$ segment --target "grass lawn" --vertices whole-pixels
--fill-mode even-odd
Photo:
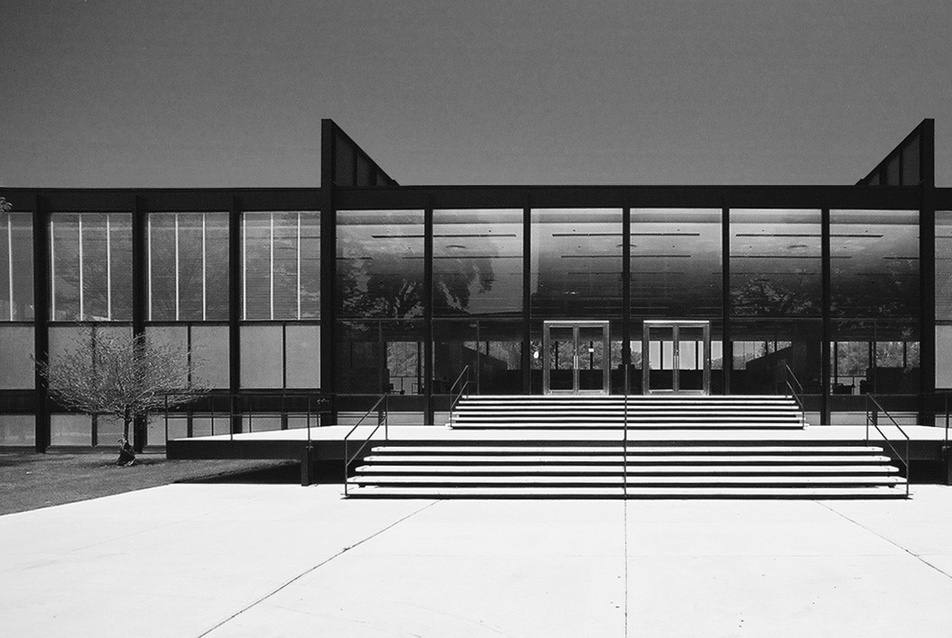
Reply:
[[[129,467],[115,466],[118,450],[76,453],[55,453],[39,454],[25,451],[0,452],[0,515],[35,509],[185,481],[215,480],[246,473],[254,472],[264,481],[299,481],[299,465],[280,461],[242,460],[166,460],[164,453],[144,453],[137,455],[136,465]]]

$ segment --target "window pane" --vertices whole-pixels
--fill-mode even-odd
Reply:
[[[935,271],[936,283],[935,288],[936,320],[952,320],[952,211],[936,211],[935,246]]]
[[[738,316],[820,316],[822,288],[821,225],[819,210],[755,210],[731,209],[730,214],[731,254],[730,259],[731,313]]]
[[[531,215],[531,311],[535,317],[597,317],[620,316],[622,312],[622,237],[622,211],[618,209],[533,209]]]
[[[80,414],[52,414],[51,419],[51,446],[92,446],[92,432],[91,417]]]
[[[918,211],[855,211],[832,210],[831,215],[831,259],[832,315],[841,317],[874,319],[882,317],[902,317],[917,318],[919,309]]]
[[[936,332],[935,354],[936,362],[936,388],[943,389],[948,389],[952,388],[952,325],[936,325]]]
[[[421,394],[425,391],[424,382],[426,377],[424,370],[425,327],[422,321],[378,321],[374,322],[342,322],[338,325],[336,366],[339,392],[354,394],[379,394],[386,391],[407,395]]]
[[[35,421],[33,415],[15,414],[0,414],[0,446],[29,446],[31,447],[35,445]]]
[[[521,312],[523,283],[523,213],[521,209],[504,210],[434,210],[434,258],[433,266],[434,312],[437,316],[472,315],[512,315]]]
[[[337,306],[341,317],[384,317],[404,319],[422,316],[425,293],[423,289],[424,271],[423,211],[339,211],[337,221]]]
[[[722,212],[718,209],[632,209],[631,214],[631,303],[633,316],[647,318],[720,317],[722,304],[721,259]]]
[[[99,213],[65,214],[54,213],[51,217],[52,285],[52,299],[51,316],[56,320],[109,321],[127,321],[131,319],[132,298],[131,249],[131,214],[103,214]]]
[[[241,365],[241,388],[283,388],[283,364],[283,343],[282,326],[276,326],[242,326],[240,331]]]
[[[312,325],[298,325],[288,324],[286,328],[286,375],[288,388],[321,388],[320,371],[320,326]]]
[[[0,324],[0,358],[2,362],[0,366],[0,389],[31,389],[35,387],[35,375],[32,357],[34,353],[34,326],[4,325]]]
[[[227,326],[216,326],[194,325],[191,328],[192,357],[195,367],[194,377],[197,383],[210,388],[229,388],[230,357],[229,350],[229,330]]]
[[[913,139],[903,148],[902,153],[903,168],[902,173],[902,185],[918,185],[920,182],[920,160],[919,162],[920,145],[918,136]]]
[[[290,320],[319,317],[320,297],[320,218],[318,212],[269,212],[265,213],[245,213],[243,222],[244,290],[243,318],[247,320]]]
[[[786,369],[788,365],[808,395],[821,393],[822,323],[819,319],[785,320],[780,318],[768,320],[742,320],[732,322],[733,369],[731,375],[732,392],[736,394],[787,394],[786,380],[787,375]]]
[[[33,319],[33,250],[32,215],[28,213],[0,213],[0,321],[29,321]]]

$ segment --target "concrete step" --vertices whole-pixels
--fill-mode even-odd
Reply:
[[[624,423],[605,419],[594,421],[587,421],[570,417],[540,421],[519,421],[512,419],[493,421],[457,421],[452,424],[453,429],[531,428],[550,429],[566,428],[619,429]],[[789,429],[802,429],[803,424],[797,421],[779,421],[775,422],[759,421],[740,422],[735,420],[727,422],[697,421],[666,421],[655,420],[646,422],[629,421],[627,425],[628,429]]]
[[[663,485],[668,486],[713,487],[752,485],[765,486],[803,486],[896,485],[906,481],[900,476],[842,476],[783,475],[771,476],[635,476],[629,475],[626,482],[630,485]],[[598,485],[621,485],[626,478],[616,473],[611,475],[595,476],[589,474],[568,476],[531,474],[527,475],[482,476],[455,475],[451,477],[422,475],[404,476],[390,474],[375,476],[361,474],[347,479],[351,484],[406,485],[466,485],[483,486],[506,485],[544,486],[597,484]]]
[[[623,456],[618,454],[581,456],[571,455],[433,455],[421,454],[415,455],[375,454],[364,458],[363,463],[389,466],[402,464],[421,465],[524,465],[548,464],[552,466],[563,465],[582,465],[595,466],[600,464],[619,465],[627,462],[628,466],[657,464],[676,465],[694,465],[698,464],[715,465],[836,465],[852,464],[879,465],[891,462],[889,457],[878,455],[861,456],[841,455],[819,456],[793,455],[789,456],[769,455],[665,455],[633,455]]]
[[[561,475],[616,476],[626,473],[630,476],[709,476],[742,475],[799,477],[803,475],[821,475],[834,474],[842,476],[880,474],[888,475],[898,473],[898,468],[882,464],[856,465],[743,465],[739,464],[721,465],[702,464],[682,465],[627,465],[552,464],[542,463],[520,465],[488,464],[467,466],[406,464],[394,466],[374,465],[361,466],[355,469],[358,475],[473,476],[503,475],[510,476],[557,476]]]
[[[541,454],[549,455],[566,454],[579,455],[620,454],[621,442],[597,446],[585,445],[563,445],[558,442],[548,445],[513,445],[505,443],[475,441],[465,445],[403,445],[397,444],[377,445],[372,448],[371,453],[464,455],[469,454]],[[879,446],[851,445],[778,445],[766,444],[728,445],[687,444],[657,445],[640,445],[629,442],[628,455],[731,454],[809,454],[814,455],[833,454],[850,455],[881,454],[884,450]]]

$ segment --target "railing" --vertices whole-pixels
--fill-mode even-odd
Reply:
[[[295,430],[306,429],[306,441],[309,446],[312,440],[311,429],[321,425],[322,417],[331,413],[328,407],[331,398],[321,392],[286,390],[278,392],[244,393],[180,391],[166,395],[161,415],[164,421],[164,443],[150,441],[146,444],[152,446],[167,443],[170,438],[191,438],[201,436],[228,436],[230,441],[243,431],[249,432],[283,429]],[[277,428],[270,427],[255,430],[255,420],[270,417],[277,418],[281,426]],[[184,437],[171,435],[170,422],[185,419]],[[183,395],[195,395],[196,399],[191,403],[169,405],[169,396],[179,397]],[[196,433],[192,425],[196,419],[200,421],[208,420],[207,432]],[[293,423],[303,419],[304,427],[293,427]],[[223,431],[218,427],[223,421],[224,425]]]
[[[450,404],[449,409],[450,427],[453,427],[455,410],[464,393],[470,382],[469,375],[470,366],[466,365],[449,389],[449,393],[452,398]],[[454,395],[454,390],[458,384],[460,388]]]
[[[805,413],[805,406],[803,401],[801,395],[805,394],[804,387],[788,364],[784,363],[785,373],[785,383],[800,408],[801,415],[801,419]],[[791,382],[791,378],[795,382],[799,392]]]
[[[898,458],[903,464],[905,468],[906,497],[908,498],[911,472],[910,467],[910,437],[888,411],[884,409],[877,399],[871,394],[866,394],[867,410],[867,414],[865,436],[865,441],[868,446],[869,440],[870,425],[872,425],[881,436],[889,447],[893,454],[894,458]],[[905,455],[900,454],[889,438],[878,425],[878,416],[880,412],[889,418],[895,428],[901,433],[905,440]]]
[[[374,404],[354,425],[344,437],[344,465],[343,470],[344,496],[348,496],[348,489],[350,466],[361,454],[382,425],[384,429],[384,440],[389,442],[389,393],[384,393]],[[367,417],[373,412],[377,412],[378,419],[376,425],[353,455],[349,455],[349,441],[351,436],[360,426]]]

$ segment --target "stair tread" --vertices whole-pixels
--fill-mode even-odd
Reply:
[[[550,445],[511,445],[477,441],[469,445],[392,445],[374,446],[371,453],[376,454],[383,452],[404,454],[415,453],[439,453],[443,454],[499,452],[506,453],[617,454],[621,446],[621,441],[614,445],[594,446]],[[639,445],[628,442],[629,454],[672,453],[687,453],[691,454],[706,453],[781,453],[790,452],[823,454],[824,453],[868,453],[875,454],[883,452],[883,448],[878,446],[848,445],[723,445],[667,445],[661,446]]]
[[[357,473],[433,474],[475,475],[493,473],[530,474],[537,473],[543,475],[554,473],[576,474],[597,473],[621,474],[624,468],[620,465],[559,465],[542,463],[533,465],[490,464],[471,466],[439,465],[401,465],[397,466],[363,465],[357,468]],[[859,473],[868,474],[877,473],[890,474],[898,472],[897,468],[884,464],[864,465],[781,465],[777,466],[761,465],[753,466],[696,464],[698,465],[629,465],[625,471],[629,474],[686,474],[707,472],[713,474],[741,473],[750,474],[779,474],[790,475],[820,473]]]
[[[680,483],[692,485],[731,483],[780,484],[788,483],[855,484],[897,484],[905,481],[899,476],[873,476],[869,477],[837,476],[737,476],[733,477],[691,476],[628,476],[628,482],[649,483]],[[555,483],[622,483],[623,477],[617,474],[608,476],[540,476],[536,475],[520,476],[454,476],[450,478],[439,476],[357,476],[347,479],[353,483],[372,483],[376,482],[399,483],[427,483],[436,484],[445,483],[450,480],[454,483],[505,483],[538,484],[545,485]]]
[[[350,495],[355,497],[466,498],[481,498],[504,497],[529,498],[551,497],[560,498],[610,497],[649,498],[737,498],[750,497],[767,498],[790,497],[824,499],[829,498],[899,498],[905,497],[905,492],[894,487],[852,487],[848,488],[790,487],[693,488],[689,489],[674,487],[629,487],[624,491],[621,486],[608,488],[574,487],[551,488],[517,487],[482,487],[478,488],[418,487],[410,488],[369,486],[349,487]]]
[[[625,458],[629,464],[660,463],[673,464],[696,463],[716,464],[721,465],[725,463],[746,464],[754,463],[813,464],[888,463],[891,458],[879,455],[861,456],[818,456],[734,455],[713,456],[709,455],[671,455],[667,456],[653,455],[598,455],[586,456],[564,455],[473,455],[469,456],[453,455],[376,455],[364,457],[364,464],[383,463],[389,464],[404,463],[452,464],[456,463],[511,464],[567,464],[576,463],[590,465],[608,462],[618,464]]]

